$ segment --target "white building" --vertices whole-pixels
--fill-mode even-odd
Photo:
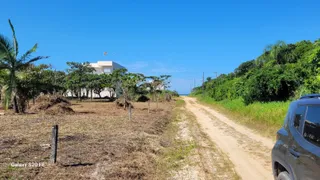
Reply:
[[[99,61],[96,63],[90,63],[90,66],[96,69],[95,73],[100,74],[104,73],[109,74],[113,72],[113,70],[118,69],[124,68],[123,66],[119,65],[119,64],[112,61]]]
[[[112,61],[97,61],[97,63],[90,63],[90,66],[94,68],[95,70],[94,74],[95,73],[100,74],[104,73],[109,74],[111,74],[114,70],[119,69],[126,68],[117,63]],[[99,98],[99,95],[93,92],[91,96],[91,94],[90,90],[87,95],[87,89],[82,89],[81,92],[81,96],[86,96],[89,98],[93,97],[94,98]],[[108,88],[105,88],[100,94],[102,98],[106,97],[111,97],[110,94],[110,92]],[[67,94],[69,97],[72,96],[71,92],[68,92]]]

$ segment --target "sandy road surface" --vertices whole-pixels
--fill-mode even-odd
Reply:
[[[263,137],[255,133],[251,130],[230,120],[222,114],[210,108],[200,104],[193,98],[187,97],[183,97],[186,103],[186,108],[195,115],[199,124],[201,125],[203,132],[207,134],[210,138],[221,150],[227,154],[234,166],[237,173],[242,179],[246,180],[255,179],[253,180],[266,179],[273,179],[271,165],[271,151],[273,144],[272,140]]]

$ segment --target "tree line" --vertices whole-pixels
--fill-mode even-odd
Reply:
[[[320,39],[313,42],[305,40],[292,44],[287,44],[283,41],[279,41],[272,45],[267,46],[264,50],[262,54],[255,59],[244,62],[237,67],[234,71],[228,74],[222,74],[214,79],[209,77],[203,85],[204,87],[204,93],[208,96],[218,101],[226,99],[233,99],[242,98],[245,103],[248,104],[258,101],[262,102],[279,101],[285,101],[292,98],[296,98],[304,94],[315,93],[319,93],[320,87]],[[199,94],[203,93],[202,87],[193,88],[193,94]]]
[[[110,93],[112,98],[124,97],[125,101],[133,100],[139,95],[151,95],[157,101],[159,93],[166,92],[170,93],[166,90],[170,85],[170,75],[152,76],[146,76],[142,74],[128,72],[127,69],[119,69],[115,70],[110,74],[94,74],[95,69],[91,67],[89,63],[67,62],[68,68],[66,72],[53,70],[51,66],[46,64],[34,65],[36,61],[49,58],[48,56],[41,56],[33,57],[32,55],[37,49],[38,45],[36,44],[29,50],[20,56],[19,45],[15,34],[15,30],[10,20],[9,23],[12,33],[12,40],[5,36],[0,34],[0,76],[1,100],[5,109],[13,108],[17,114],[25,111],[30,101],[35,102],[35,98],[42,93],[47,94],[56,94],[65,95],[69,92],[80,100],[87,98],[88,92],[91,92],[91,98],[93,93],[97,94],[101,98],[101,92],[107,88]],[[85,97],[80,93],[84,90],[87,91]]]

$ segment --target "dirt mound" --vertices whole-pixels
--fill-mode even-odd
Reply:
[[[49,95],[41,95],[36,98],[35,103],[30,109],[30,111],[35,112],[43,112],[47,114],[53,114],[51,115],[62,114],[73,114],[74,112],[72,108],[71,107],[70,108],[71,104],[68,100],[64,99],[65,98],[61,96]]]
[[[142,95],[137,99],[137,102],[146,102],[150,100],[150,98],[146,97],[148,96]]]
[[[134,108],[133,104],[130,102],[126,100],[122,97],[119,98],[115,101],[116,105],[116,106],[120,108],[121,107],[125,109],[126,110],[129,106],[130,104],[132,109],[133,108]]]

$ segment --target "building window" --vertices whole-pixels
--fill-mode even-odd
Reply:
[[[104,68],[104,73],[111,73],[111,68]]]

